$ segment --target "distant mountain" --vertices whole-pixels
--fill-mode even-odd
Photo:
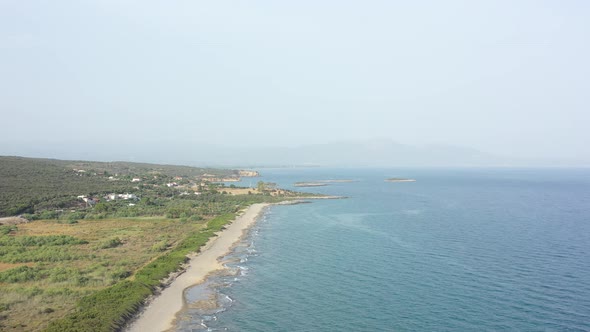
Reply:
[[[60,144],[40,144],[33,146],[11,146],[0,154],[78,160],[99,160],[103,161],[124,160],[142,162],[220,167],[282,167],[305,166],[346,167],[453,167],[514,166],[568,166],[564,161],[523,160],[494,155],[470,148],[441,145],[418,146],[402,144],[389,140],[370,140],[366,141],[345,141],[322,144],[304,145],[297,147],[243,147],[221,146],[190,142],[172,142],[158,141],[147,143],[143,142],[125,141],[116,144],[71,142]]]
[[[508,163],[503,158],[472,149],[448,146],[432,146],[420,147],[396,143],[391,141],[375,140],[364,142],[341,142],[325,144],[308,145],[292,148],[248,148],[244,149],[222,148],[215,151],[204,152],[202,155],[208,159],[197,160],[203,162],[209,161],[224,165],[230,165],[238,163],[243,165],[298,166],[307,165],[353,167],[381,167],[414,166],[479,166],[502,165]]]

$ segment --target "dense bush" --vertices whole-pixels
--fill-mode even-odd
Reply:
[[[152,289],[146,285],[138,282],[125,280],[105,289],[99,291],[80,300],[75,312],[61,319],[51,322],[45,331],[65,332],[72,331],[94,331],[98,332],[102,331],[107,332],[120,329],[123,325],[141,306],[146,298],[152,294]]]
[[[4,236],[0,237],[0,246],[57,246],[68,245],[85,244],[88,242],[68,235],[51,235],[49,236],[17,236],[19,237]]]
[[[1,226],[0,227],[0,236],[7,235],[18,230],[18,227],[14,225],[3,225]]]
[[[86,244],[86,241],[67,235],[35,236],[18,236],[2,235],[0,238],[0,261],[8,263],[43,262],[54,262],[71,260],[81,258],[80,254],[76,253],[70,246],[75,245]]]
[[[38,267],[21,266],[0,272],[0,282],[13,283],[36,281],[44,279],[48,279],[53,282],[67,282],[72,284],[79,285],[83,277],[78,270],[71,268],[59,267],[57,268],[45,269]]]
[[[55,262],[75,260],[84,257],[71,248],[64,248],[57,246],[30,247],[20,246],[17,247],[12,246],[0,247],[0,262],[13,263],[42,262]]]
[[[45,277],[41,274],[39,269],[27,266],[21,266],[14,268],[1,272],[0,273],[0,282],[10,283],[25,282],[39,280]]]
[[[113,238],[105,240],[98,244],[98,249],[103,249],[114,248],[119,246],[123,243],[120,238],[116,237],[114,238]]]

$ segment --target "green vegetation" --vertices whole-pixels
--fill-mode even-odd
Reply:
[[[77,209],[86,207],[85,203],[76,197],[82,195],[97,196],[101,197],[109,193],[141,193],[152,188],[160,196],[169,196],[176,191],[161,186],[166,183],[175,181],[181,184],[186,184],[204,175],[225,176],[235,175],[237,171],[166,165],[159,165],[123,162],[104,163],[100,162],[65,161],[58,160],[0,156],[0,213],[0,217],[24,214],[36,214],[37,219],[53,219],[58,218],[64,209]],[[133,178],[139,178],[141,182],[131,182]]]
[[[33,213],[50,209],[61,209],[73,206],[72,202],[79,195],[109,191],[123,191],[132,189],[131,183],[110,181],[104,177],[80,176],[60,161],[32,159],[13,157],[0,157],[0,208],[0,216],[8,216],[26,213]],[[40,218],[50,217],[45,215]]]
[[[53,235],[49,236],[32,236],[10,237],[0,237],[0,246],[58,246],[72,244],[84,244],[88,242],[66,235]]]
[[[159,257],[142,268],[136,273],[133,280],[126,280],[82,298],[78,303],[74,312],[61,319],[51,322],[46,330],[50,332],[77,331],[111,331],[120,329],[129,318],[133,316],[141,306],[143,302],[168,275],[178,269],[180,265],[188,260],[187,254],[197,250],[207,243],[208,239],[234,218],[235,214],[225,214],[209,221],[206,227],[184,239],[175,249]]]
[[[119,246],[123,243],[120,238],[116,237],[114,238],[108,239],[101,242],[97,247],[97,249],[103,249],[114,248]]]
[[[0,226],[0,236],[9,234],[18,230],[18,227],[14,225],[6,225],[4,226]]]
[[[188,253],[197,251],[217,231],[233,218],[233,212],[196,222],[154,217],[83,220],[74,225],[60,223],[56,220],[41,220],[9,227],[11,231],[0,234],[0,319],[0,330],[23,331],[40,331],[46,328],[55,331],[71,330],[84,331],[90,326],[96,326],[96,330],[109,331],[118,326],[133,313],[147,296],[152,293],[164,278],[181,267]],[[245,201],[234,209],[250,204]],[[41,309],[31,311],[32,307]],[[6,225],[1,229],[9,229]]]
[[[96,219],[163,216],[197,221],[209,216],[235,212],[236,204],[244,204],[243,195],[230,195],[223,183],[210,183],[210,176],[229,176],[238,171],[205,169],[183,166],[177,166],[122,163],[77,162],[0,156],[0,217],[20,214],[28,220],[40,220],[55,219],[66,224],[74,224],[84,219]],[[295,196],[300,194],[275,188],[277,184],[260,182],[256,194],[245,204],[266,201],[267,197],[262,198],[258,196]],[[235,191],[236,186],[232,184],[230,188]],[[138,178],[140,182],[130,182]]]
[[[0,330],[23,331],[111,331],[119,329],[126,321],[172,272],[179,270],[190,252],[197,251],[232,219],[238,211],[254,203],[282,201],[305,194],[278,189],[274,183],[260,183],[260,190],[210,182],[216,177],[232,176],[236,171],[147,164],[77,162],[0,156],[0,216],[21,214],[32,223],[15,218],[17,225],[0,225]]]

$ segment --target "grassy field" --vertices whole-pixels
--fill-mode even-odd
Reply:
[[[120,218],[122,219],[82,220],[75,224],[64,224],[54,220],[40,220],[15,226],[2,226],[4,229],[0,236],[0,311],[0,330],[13,331],[39,331],[46,327],[48,323],[71,312],[81,298],[98,290],[106,288],[125,279],[133,280],[135,272],[156,258],[168,252],[188,236],[204,228],[206,221],[196,222],[183,222],[178,219],[148,218]]]

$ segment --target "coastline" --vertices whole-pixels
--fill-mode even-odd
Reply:
[[[236,243],[242,238],[245,233],[256,221],[265,208],[272,204],[266,203],[260,203],[249,206],[244,213],[238,217],[214,238],[210,239],[206,246],[198,253],[191,254],[187,269],[179,275],[165,288],[149,302],[136,318],[128,326],[124,331],[131,332],[167,331],[174,327],[177,313],[181,312],[185,305],[185,298],[184,293],[187,288],[203,282],[211,273],[225,268],[219,259],[228,254]]]

